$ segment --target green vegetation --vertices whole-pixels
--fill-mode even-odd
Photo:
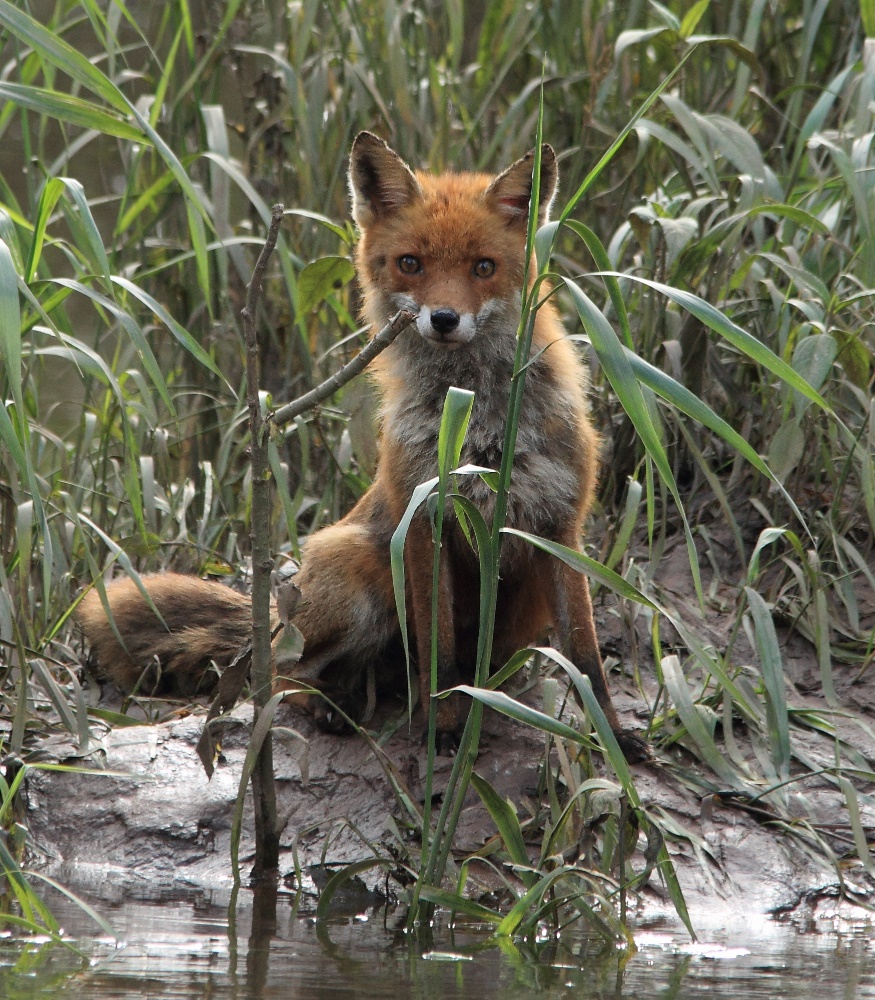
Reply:
[[[871,764],[835,730],[844,690],[872,670],[875,512],[875,154],[874,150],[875,10],[869,0],[630,3],[621,12],[598,0],[525,5],[504,0],[428,5],[390,0],[204,5],[178,0],[133,12],[118,0],[0,3],[0,167],[0,683],[1,746],[26,762],[33,737],[64,728],[87,749],[89,711],[71,616],[78,591],[111,567],[233,574],[248,562],[250,498],[241,306],[275,200],[289,210],[259,306],[262,388],[276,407],[314,386],[360,349],[345,183],[347,150],[360,128],[376,129],[413,165],[486,169],[508,164],[543,136],[559,151],[563,196],[533,245],[593,366],[593,404],[607,444],[592,559],[556,552],[616,594],[625,628],[651,635],[655,664],[631,662],[650,716],[649,738],[679,779],[700,790],[767,802],[775,823],[806,850],[872,870],[859,808],[874,777]],[[434,838],[403,858],[417,878],[414,898],[494,923],[498,935],[533,934],[540,923],[583,917],[608,936],[623,935],[623,899],[658,867],[683,915],[664,840],[690,836],[658,809],[646,809],[584,683],[556,651],[541,654],[574,683],[587,710],[557,718],[561,689],[540,714],[494,688],[523,662],[468,689],[475,707]],[[270,441],[274,491],[269,543],[279,566],[296,555],[299,539],[347,511],[373,473],[376,441],[369,396],[360,380]],[[470,770],[483,703],[548,733],[542,809],[534,828]],[[468,866],[455,869],[458,895],[445,889],[453,826],[467,781],[473,781],[501,835],[507,897],[497,909],[464,895]],[[839,859],[814,820],[790,815],[786,788],[821,771],[846,797],[849,859]],[[787,687],[779,631],[802,634],[815,648],[823,712],[796,705]],[[659,577],[675,539],[685,538],[692,581],[683,614]],[[466,420],[462,402],[447,416],[438,497],[449,503],[453,448]],[[480,525],[468,511],[484,560],[493,559],[500,525]],[[590,718],[615,778],[593,767]],[[19,780],[0,781],[5,821]],[[20,857],[2,856],[18,895]],[[707,622],[711,613],[732,624],[719,640]],[[585,858],[573,850],[587,831],[592,845]]]

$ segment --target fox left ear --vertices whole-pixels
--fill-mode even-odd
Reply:
[[[531,150],[499,175],[486,189],[486,199],[505,215],[510,223],[525,225],[527,221],[532,189],[534,159],[535,151]],[[549,144],[543,144],[541,148],[541,162],[538,219],[539,227],[547,221],[551,204],[556,192],[558,173],[555,152]]]
[[[353,217],[360,228],[365,228],[378,218],[389,216],[422,197],[422,191],[414,174],[399,156],[382,139],[364,130],[355,137],[350,157],[349,178]]]

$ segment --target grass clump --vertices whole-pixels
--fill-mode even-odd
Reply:
[[[702,793],[766,805],[776,824],[816,855],[835,858],[827,831],[791,815],[786,789],[812,778],[833,783],[848,802],[849,855],[869,871],[860,804],[867,806],[872,767],[843,726],[842,706],[852,682],[869,683],[873,657],[875,253],[870,205],[875,52],[857,4],[636,4],[621,12],[604,3],[425,5],[394,2],[192,5],[172,2],[136,15],[119,2],[58,2],[39,20],[29,5],[0,0],[4,157],[0,185],[0,676],[4,750],[26,758],[33,736],[60,728],[87,747],[92,709],[70,620],[78,587],[101,581],[110,566],[232,575],[247,564],[251,513],[241,308],[273,200],[291,204],[259,305],[259,346],[267,405],[299,396],[337,369],[360,345],[344,178],[350,140],[362,127],[381,130],[409,163],[480,170],[514,159],[543,135],[559,151],[566,200],[553,225],[529,238],[594,369],[593,402],[607,442],[593,557],[577,564],[613,592],[628,636],[652,643],[655,681],[641,683],[653,743],[676,778]],[[579,732],[491,689],[486,640],[472,697],[475,709],[434,839],[412,864],[419,901],[470,910],[475,904],[441,886],[452,847],[452,823],[470,779],[491,813],[514,876],[511,907],[486,917],[502,934],[531,933],[548,909],[560,924],[569,908],[619,934],[622,889],[640,885],[658,865],[682,909],[665,846],[679,828],[639,801],[622,761],[603,743],[617,780],[592,771]],[[372,399],[354,382],[327,404],[296,419],[269,443],[273,496],[268,535],[278,566],[297,555],[301,538],[344,513],[368,485],[376,454]],[[545,731],[544,791],[549,817],[530,830],[471,769],[483,703]],[[805,706],[781,646],[794,633],[814,645],[822,710]],[[660,575],[681,538],[694,585],[680,608]],[[496,559],[501,519],[481,529],[485,565]],[[565,853],[597,827],[599,848],[567,861]],[[453,503],[449,461],[438,488],[441,503]],[[716,637],[709,612],[730,623]]]

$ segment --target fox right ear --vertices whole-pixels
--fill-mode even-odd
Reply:
[[[486,196],[508,220],[509,224],[526,227],[532,190],[534,155],[533,149],[495,178],[486,190]],[[538,218],[537,225],[542,226],[548,219],[550,206],[555,195],[558,179],[558,171],[555,152],[551,146],[545,143],[541,148]]]
[[[364,228],[380,217],[390,215],[421,197],[422,191],[414,174],[398,155],[380,138],[364,130],[354,140],[350,157],[349,178],[353,217],[359,228]]]

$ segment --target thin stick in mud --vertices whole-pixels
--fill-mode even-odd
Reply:
[[[408,327],[416,315],[410,310],[400,310],[350,362],[315,388],[263,418],[261,413],[256,318],[262,281],[271,255],[276,246],[284,211],[282,203],[273,206],[267,237],[258,258],[247,291],[246,305],[242,311],[246,349],[247,398],[251,445],[252,496],[250,537],[252,546],[252,651],[251,674],[254,708],[253,728],[270,697],[271,673],[270,579],[273,566],[269,538],[270,508],[270,477],[268,447],[269,421],[279,426],[293,420],[332,395],[359,374]],[[279,861],[279,841],[271,738],[269,732],[265,737],[252,773],[256,841],[253,877],[259,878],[276,873]]]
[[[269,536],[270,512],[270,491],[268,445],[260,406],[258,353],[256,318],[262,281],[270,257],[276,245],[285,207],[281,204],[274,204],[267,238],[258,258],[247,292],[246,304],[242,311],[246,349],[247,402],[249,411],[252,494],[250,529],[252,552],[252,654],[251,677],[254,708],[253,731],[270,696],[271,673],[270,581],[272,569]],[[259,879],[277,871],[279,862],[279,839],[271,735],[268,731],[263,741],[252,775],[255,822],[255,858],[252,875]]]

